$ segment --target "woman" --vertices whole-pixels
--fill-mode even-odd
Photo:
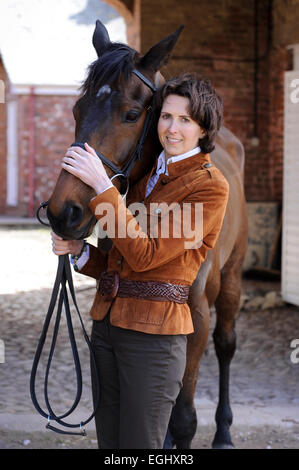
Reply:
[[[107,230],[113,246],[108,255],[91,245],[84,246],[82,241],[64,241],[53,233],[53,252],[58,255],[71,252],[77,271],[101,280],[91,311],[93,320],[92,339],[101,385],[101,401],[95,418],[100,448],[162,448],[172,409],[181,387],[186,361],[186,335],[194,331],[191,315],[187,302],[189,290],[207,253],[215,244],[221,228],[228,197],[228,184],[218,169],[211,164],[209,153],[214,149],[214,140],[222,119],[222,102],[210,83],[190,73],[167,81],[155,95],[155,109],[159,113],[158,134],[163,149],[152,171],[132,188],[128,196],[128,204],[141,202],[146,214],[142,224],[125,205],[118,191],[111,183],[102,164],[91,147],[85,144],[86,150],[74,147],[70,148],[63,159],[62,167],[92,187],[97,195],[89,203],[90,210],[95,214],[103,229]],[[107,219],[107,207],[112,209]]]

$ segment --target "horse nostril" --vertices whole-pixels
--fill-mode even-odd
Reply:
[[[77,225],[79,225],[82,220],[83,216],[83,211],[81,206],[75,203],[71,203],[69,204],[68,204],[65,210],[66,224],[69,227],[73,227]]]

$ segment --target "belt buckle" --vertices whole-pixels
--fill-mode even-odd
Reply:
[[[119,287],[119,273],[116,271],[112,271],[110,272],[106,272],[102,273],[99,279],[99,291],[104,301],[112,301],[117,295]]]

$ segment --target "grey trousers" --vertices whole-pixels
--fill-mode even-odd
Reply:
[[[108,315],[101,321],[93,321],[91,340],[96,359],[100,382],[100,403],[95,418],[99,449],[162,449],[167,431],[172,409],[181,388],[186,362],[186,345],[187,341],[185,335],[154,335],[112,326]],[[92,382],[94,388],[94,372],[91,367]]]

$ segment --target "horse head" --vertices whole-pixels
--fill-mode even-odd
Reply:
[[[124,44],[111,42],[105,26],[97,19],[92,41],[98,57],[89,67],[87,77],[82,86],[80,96],[72,109],[75,120],[75,141],[82,144],[86,142],[94,148],[103,162],[110,177],[126,168],[134,166],[127,176],[131,183],[138,180],[150,167],[156,154],[158,142],[155,130],[155,123],[153,123],[146,138],[144,133],[147,112],[153,96],[153,89],[163,83],[164,79],[159,70],[166,63],[182,29],[182,27],[155,45],[144,55]],[[63,169],[59,176],[49,202],[47,213],[51,225],[54,231],[65,239],[78,239],[87,237],[91,232],[96,221],[88,206],[90,199],[95,196],[93,189]],[[141,136],[146,139],[141,159],[130,163],[130,159],[138,147]]]

